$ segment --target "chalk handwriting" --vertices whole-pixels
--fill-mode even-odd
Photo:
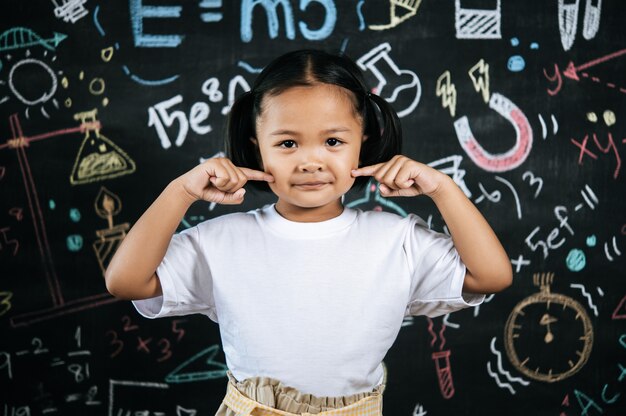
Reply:
[[[172,128],[177,123],[177,130],[174,144],[178,147],[183,146],[190,128],[195,133],[199,135],[205,135],[213,130],[212,126],[206,123],[210,114],[209,102],[199,101],[192,104],[188,116],[184,111],[171,109],[183,103],[183,96],[179,94],[148,108],[148,127],[154,126],[162,147],[167,150],[173,145],[166,128]],[[237,94],[237,87],[247,92],[250,88],[243,76],[237,75],[230,80],[228,88],[228,104],[221,109],[223,116],[229,111]],[[223,101],[224,95],[219,89],[220,84],[217,78],[212,77],[206,80],[200,89],[207,97],[210,102],[216,103]]]
[[[246,43],[251,41],[253,37],[252,26],[254,8],[260,6],[264,8],[267,18],[270,39],[276,39],[278,36],[279,26],[278,9],[279,5],[283,11],[283,19],[285,26],[285,32],[287,39],[292,40],[296,38],[293,10],[290,0],[242,0],[241,5],[241,40]],[[303,37],[309,40],[322,40],[328,38],[334,30],[337,19],[337,12],[335,4],[333,0],[300,0],[299,6],[301,11],[305,11],[311,3],[318,3],[324,10],[324,20],[321,26],[316,29],[312,29],[303,21],[298,22],[298,26]]]

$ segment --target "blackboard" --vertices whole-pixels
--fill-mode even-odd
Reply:
[[[250,86],[259,70],[278,54],[307,46],[345,52],[359,63],[373,89],[393,104],[403,123],[405,154],[448,173],[488,219],[508,252],[514,271],[513,286],[477,307],[439,318],[414,317],[405,321],[397,341],[384,359],[390,373],[383,407],[386,415],[617,415],[626,413],[626,167],[626,7],[621,1],[389,0],[239,0],[132,0],[124,1],[70,0],[3,1],[0,23],[0,408],[0,415],[213,415],[226,391],[225,363],[217,325],[200,315],[158,320],[141,319],[129,302],[116,300],[106,293],[102,272],[126,232],[168,182],[204,159],[222,153],[224,125],[231,101]],[[436,231],[446,231],[440,215],[428,198],[383,199],[370,186],[345,198],[351,206],[421,215]],[[193,205],[178,231],[220,214],[259,207],[272,201],[272,194],[249,193],[243,206]]]

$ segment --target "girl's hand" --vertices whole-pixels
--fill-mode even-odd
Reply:
[[[367,176],[373,176],[380,184],[379,188],[382,196],[386,197],[403,196],[415,196],[423,194],[431,197],[438,191],[441,184],[448,176],[433,168],[421,163],[417,162],[402,155],[396,155],[390,161],[360,168],[352,171],[352,177]]]
[[[245,193],[243,187],[248,180],[255,180],[273,182],[274,180],[273,176],[267,173],[260,171],[236,166],[227,158],[212,158],[195,167],[183,175],[176,179],[193,201],[202,200],[228,205],[241,204]]]

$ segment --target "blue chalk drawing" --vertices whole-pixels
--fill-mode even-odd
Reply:
[[[571,249],[566,258],[566,264],[569,270],[576,272],[580,271],[585,268],[586,264],[586,257],[583,251],[579,249]]]
[[[83,245],[83,238],[81,235],[75,234],[67,236],[66,241],[67,247],[69,251],[73,252],[77,252],[81,250]]]
[[[79,210],[75,208],[71,208],[69,212],[69,216],[72,221],[76,223],[80,221],[81,219],[81,215]]]
[[[262,68],[255,68],[245,62],[240,60],[239,62],[238,60],[238,66],[250,73],[260,73],[262,70]]]
[[[241,5],[240,34],[242,41],[246,43],[251,42],[253,35],[252,27],[253,25],[253,12],[255,7],[260,6],[264,9],[267,19],[269,36],[272,40],[278,37],[280,22],[278,16],[279,5],[283,13],[283,19],[285,27],[285,34],[288,40],[294,40],[296,35],[293,10],[289,0],[242,0]],[[325,10],[325,18],[320,28],[311,30],[305,22],[299,22],[298,26],[304,38],[311,40],[319,40],[326,39],[333,32],[337,19],[337,12],[335,4],[332,0],[300,0],[300,10],[305,11],[309,4],[315,2],[320,4]]]
[[[340,50],[342,54],[346,51],[349,40],[349,38],[347,38],[343,40],[342,43]]]
[[[130,69],[125,65],[122,66],[124,73],[129,76],[132,80],[140,84],[149,86],[153,86],[164,85],[172,82],[179,78],[179,74],[166,78],[159,80],[147,80],[140,77],[136,75],[131,73]]]
[[[374,180],[371,178],[365,187],[365,192],[362,197],[347,204],[346,203],[346,207],[351,208],[355,208],[361,205],[369,203],[373,201],[395,212],[403,217],[407,217],[409,215],[405,210],[395,203],[381,196],[379,189],[375,184]],[[373,191],[374,195],[371,195]]]
[[[366,27],[365,20],[363,15],[362,8],[365,2],[365,0],[360,0],[357,4],[356,9],[359,20],[359,31],[363,31]]]
[[[228,368],[225,364],[214,360],[214,358],[219,350],[219,345],[215,345],[201,351],[187,360],[177,367],[164,378],[167,383],[175,383],[192,382],[215,379],[221,378],[226,376]],[[190,367],[197,368],[199,363],[202,363],[203,356],[205,359],[203,364],[206,364],[206,369],[199,371],[191,371]]]
[[[586,238],[586,245],[589,247],[595,247],[597,242],[597,239],[595,235],[591,235]]]
[[[105,35],[105,33],[102,27],[99,22],[98,17],[98,15],[100,8],[99,4],[94,10],[93,16],[94,24],[96,27],[96,28],[102,37],[106,36]]]
[[[509,58],[507,62],[507,69],[511,71],[512,72],[518,72],[522,71],[525,67],[525,62],[524,58],[520,55],[514,55],[510,57]]]
[[[200,15],[201,20],[204,22],[218,22],[222,20],[224,14],[217,12],[205,12]],[[211,9],[218,9],[222,7],[222,0],[202,0],[199,5],[200,8]]]
[[[168,35],[156,35],[144,34],[143,29],[143,18],[181,18],[182,6],[142,6],[142,0],[129,0],[129,6],[131,19],[131,23],[134,39],[134,45],[138,47],[147,47],[151,48],[166,47],[171,48],[178,47],[185,36],[172,34]]]
[[[521,54],[517,54],[508,58],[507,63],[507,69],[512,72],[520,72],[525,69],[526,63],[524,58]],[[514,37],[509,40],[512,47],[517,47],[520,45],[520,40],[516,37]],[[536,42],[530,42],[530,50],[535,50],[539,49],[539,44]]]
[[[49,207],[52,211],[53,210],[56,208],[56,202],[54,200],[50,199],[49,202]]]
[[[26,48],[32,46],[40,45],[49,50],[54,51],[57,46],[64,40],[67,38],[67,35],[53,31],[54,38],[44,39],[32,30],[24,27],[16,27],[5,31],[0,34],[0,52],[4,52],[10,50]]]
[[[334,2],[329,0],[324,1],[320,0],[300,0],[300,9],[304,11],[311,2],[319,2],[326,10],[325,18],[322,26],[318,29],[309,29],[308,25],[303,22],[299,22],[299,27],[302,34],[307,40],[323,40],[330,36],[334,29],[337,19],[337,11]]]

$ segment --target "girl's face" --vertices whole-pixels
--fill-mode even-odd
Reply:
[[[341,198],[352,186],[355,180],[351,175],[351,170],[358,168],[361,145],[364,139],[362,121],[357,114],[349,92],[340,87],[327,84],[319,84],[314,86],[293,87],[275,96],[267,96],[263,98],[261,115],[256,120],[257,137],[252,139],[258,147],[264,170],[273,175],[275,181],[268,186],[279,197],[275,208],[284,217],[293,221],[306,222],[323,221],[340,215],[343,209]]]

